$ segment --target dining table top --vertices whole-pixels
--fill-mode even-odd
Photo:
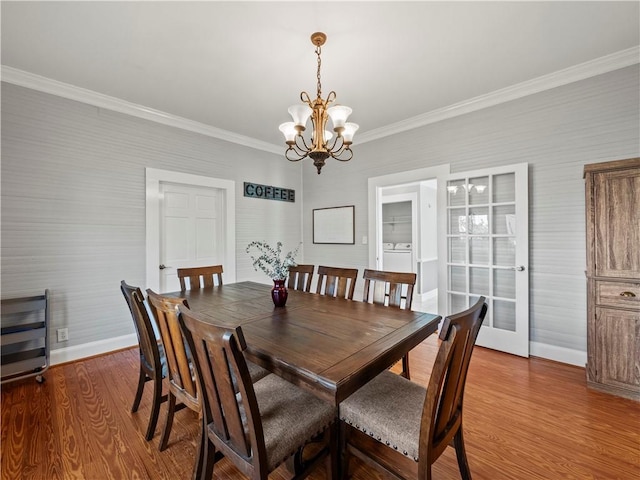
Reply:
[[[246,357],[270,371],[330,402],[338,404],[370,380],[402,358],[407,353],[437,330],[441,317],[433,314],[382,306],[289,289],[286,307],[275,307],[270,294],[271,286],[254,282],[240,282],[201,289],[167,293],[163,295],[186,298],[190,309],[210,317],[213,323],[232,326],[241,325],[247,345]]]

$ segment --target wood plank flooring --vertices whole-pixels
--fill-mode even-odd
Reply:
[[[465,397],[465,435],[469,461],[474,480],[640,479],[640,403],[586,389],[584,369],[538,359],[525,359],[476,347],[470,368]],[[163,453],[157,447],[167,405],[162,406],[160,421],[154,438],[150,443],[143,440],[149,413],[150,388],[145,392],[139,412],[130,414],[137,378],[137,348],[50,368],[42,385],[31,379],[3,385],[1,396],[1,478],[8,480],[24,479],[45,480],[68,479],[104,480],[143,479],[191,479],[196,444],[197,418],[188,408],[176,414],[169,446]],[[411,370],[414,381],[426,384],[435,352],[435,335],[411,352]],[[448,449],[434,466],[434,479],[460,479],[453,449]],[[227,461],[223,460],[216,465],[213,478],[225,480],[245,478]],[[351,468],[353,480],[369,480],[382,477],[354,459]],[[277,470],[270,478],[277,480],[286,479],[284,470]],[[313,480],[325,480],[324,471],[318,471],[309,478]]]

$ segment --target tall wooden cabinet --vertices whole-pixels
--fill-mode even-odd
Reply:
[[[585,165],[584,172],[586,187],[587,280],[587,361],[587,382],[590,387],[640,401],[640,158],[632,159]]]

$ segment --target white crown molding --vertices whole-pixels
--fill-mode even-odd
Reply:
[[[198,122],[106,95],[90,90],[68,84],[11,67],[2,65],[2,81],[76,101],[155,122],[231,142],[271,153],[282,154],[283,147],[275,145]]]
[[[356,145],[399,133],[486,108],[575,82],[640,63],[640,46],[636,46],[546,75],[445,107],[357,135]]]
[[[564,85],[640,63],[640,46],[635,46],[630,48],[549,74],[423,114],[360,134],[356,138],[355,144],[361,144],[476,111]],[[212,137],[275,154],[282,154],[282,147],[231,132],[157,110],[37,75],[8,66],[2,65],[2,81],[118,112]]]

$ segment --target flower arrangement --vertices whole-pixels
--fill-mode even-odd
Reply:
[[[252,241],[246,248],[246,252],[250,254],[253,261],[253,266],[256,271],[261,270],[273,280],[283,280],[287,279],[289,267],[296,265],[294,259],[298,252],[299,246],[294,250],[287,253],[283,260],[281,259],[282,251],[282,242],[277,242],[275,249],[265,242]],[[251,249],[257,250],[259,254],[258,256],[251,255]]]

